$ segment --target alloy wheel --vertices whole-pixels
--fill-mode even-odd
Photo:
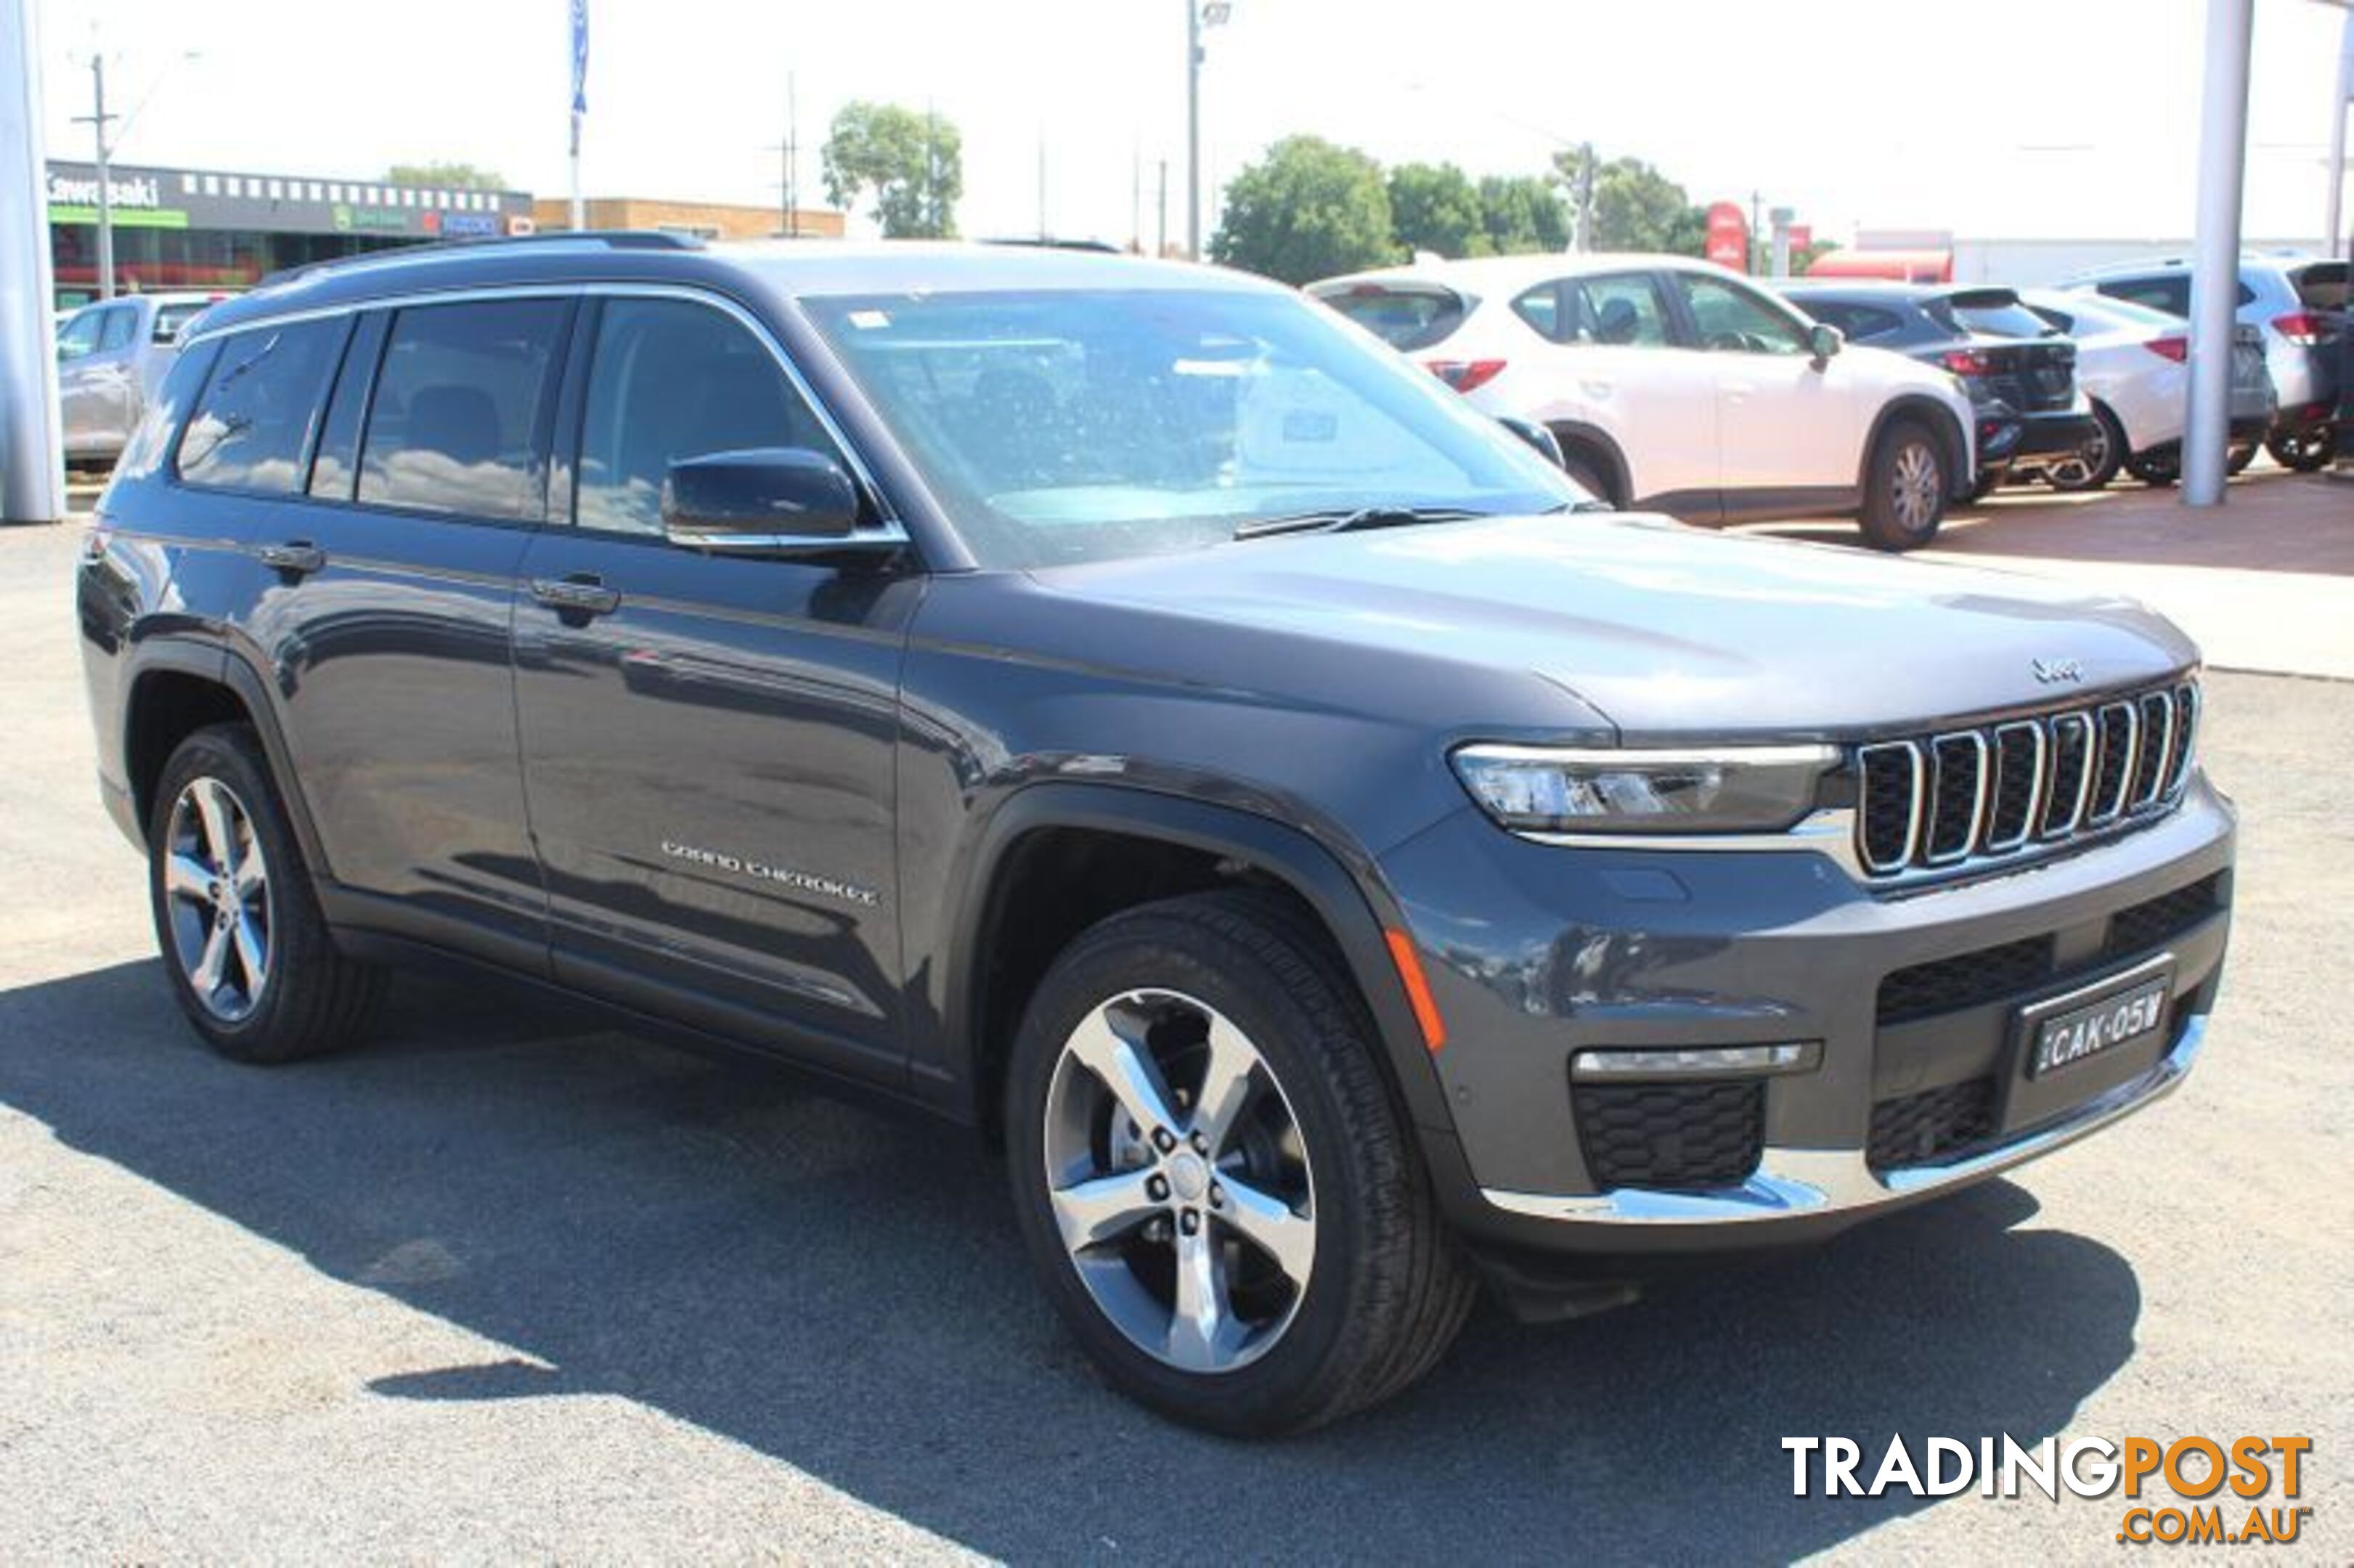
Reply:
[[[267,987],[273,919],[268,864],[249,811],[228,785],[212,777],[192,779],[175,801],[169,820],[162,875],[174,954],[192,991],[208,1013],[225,1022],[236,1023],[252,1015]]]
[[[1910,441],[1897,452],[1891,477],[1893,510],[1899,524],[1908,534],[1923,535],[1934,527],[1938,518],[1938,505],[1942,479],[1937,460],[1925,441]]]
[[[1295,1319],[1311,1275],[1317,1241],[1313,1182],[1299,1124],[1265,1058],[1244,1032],[1210,1006],[1176,991],[1139,989],[1107,1000],[1084,1017],[1061,1046],[1046,1099],[1044,1148],[1051,1213],[1076,1272],[1098,1311],[1136,1346],[1167,1365],[1191,1373],[1218,1373],[1246,1366],[1273,1348]]]

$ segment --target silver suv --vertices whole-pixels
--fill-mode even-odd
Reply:
[[[137,295],[90,304],[64,320],[58,328],[57,344],[65,452],[69,461],[111,461],[119,455],[168,370],[177,339],[188,323],[224,295],[215,292]]]

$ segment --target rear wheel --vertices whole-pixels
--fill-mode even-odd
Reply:
[[[2113,481],[2123,465],[2126,453],[2126,440],[2118,419],[2105,405],[2094,402],[2092,410],[2097,431],[2075,455],[2052,465],[2046,471],[2047,481],[2054,490],[2070,493],[2095,491],[2104,488]]]
[[[1471,1300],[1472,1284],[1443,1229],[1409,1135],[1373,1056],[1371,1023],[1321,938],[1284,903],[1263,895],[1229,893],[1173,899],[1117,915],[1083,934],[1054,964],[1028,1008],[1009,1067],[1005,1111],[1010,1174],[1023,1241],[1058,1311],[1112,1383],[1173,1419],[1235,1435],[1274,1435],[1313,1426],[1387,1397],[1423,1374],[1454,1339]]]
[[[2250,441],[2232,445],[2227,451],[2227,472],[2232,475],[2239,475],[2251,465],[2261,448],[2261,442]]]
[[[1945,453],[1933,433],[1917,422],[1901,419],[1883,435],[1871,460],[1860,525],[1866,541],[1880,550],[1901,551],[1920,547],[1933,540],[1944,518],[1948,489]]]
[[[2327,466],[2334,460],[2336,450],[2335,431],[2327,422],[2316,422],[2284,431],[2276,430],[2267,435],[2263,444],[2274,460],[2285,467],[2302,472],[2316,471]]]
[[[346,958],[336,948],[321,915],[302,854],[253,731],[242,725],[220,725],[197,730],[173,753],[163,771],[149,827],[151,905],[166,972],[181,1009],[219,1053],[240,1061],[275,1064],[317,1054],[354,1038],[381,990],[381,972]]]
[[[2171,486],[2179,480],[2180,461],[2179,446],[2169,446],[2128,456],[2125,459],[2124,466],[2134,477],[2153,487]]]

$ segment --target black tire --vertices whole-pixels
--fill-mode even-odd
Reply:
[[[164,966],[175,998],[196,1029],[221,1054],[244,1063],[278,1064],[314,1055],[354,1041],[383,989],[383,972],[347,958],[336,948],[319,908],[300,845],[256,735],[245,725],[217,725],[194,732],[172,753],[159,779],[148,829],[151,906]],[[225,927],[234,927],[239,916],[168,890],[176,853],[187,846],[199,852],[182,869],[205,864],[201,841],[190,842],[189,827],[202,828],[194,791],[207,783],[224,787],[243,829],[229,835],[259,849],[265,879],[256,893],[222,892],[218,902],[255,916],[261,940],[260,981],[254,984],[240,956],[230,959],[243,978],[202,995],[183,948],[191,932],[208,941],[207,910]],[[215,887],[235,879],[217,876]]]
[[[1565,445],[1563,470],[1581,489],[1615,508],[1623,508],[1625,502],[1611,482],[1607,466],[1587,448],[1575,445]]]
[[[1441,1221],[1420,1157],[1379,1064],[1372,1021],[1321,932],[1282,898],[1239,890],[1171,899],[1118,914],[1085,932],[1059,956],[1030,1001],[1012,1054],[1005,1096],[1005,1133],[1013,1200],[1024,1244],[1058,1312],[1111,1383],[1147,1406],[1182,1423],[1234,1436],[1269,1436],[1311,1428],[1385,1399],[1425,1374],[1457,1336],[1476,1288]],[[1277,1087],[1313,1179],[1314,1260],[1284,1327],[1257,1358],[1222,1371],[1184,1371],[1130,1340],[1083,1282],[1055,1221],[1046,1165],[1057,1067],[1076,1030],[1115,1000],[1138,990],[1178,992],[1206,1004],[1244,1033]]]
[[[2232,445],[2227,451],[2227,474],[2235,476],[2243,472],[2251,465],[2261,448],[2261,442],[2250,441]]]
[[[2170,446],[2127,456],[2124,462],[2125,469],[2139,481],[2152,487],[2171,486],[2179,482],[2180,471],[2179,447]]]
[[[1969,503],[1974,504],[1987,499],[2009,478],[2008,471],[1979,475],[1971,483],[1967,498]]]
[[[2336,457],[2336,442],[2334,427],[2325,421],[2300,426],[2286,431],[2275,430],[2266,435],[2264,445],[2274,460],[2284,467],[2300,472],[2315,472],[2329,465]]]
[[[2059,469],[2046,469],[2045,477],[2052,489],[2064,493],[2084,493],[2103,490],[2116,477],[2127,456],[2127,441],[2120,423],[2106,405],[2095,401],[2091,408],[2100,432],[2093,441],[2087,443],[2081,455],[2082,468],[2063,478]]]
[[[1861,533],[1871,546],[1886,551],[1906,551],[1932,542],[1943,522],[1950,487],[1946,454],[1934,432],[1914,419],[1900,419],[1884,431],[1868,464],[1864,501],[1859,519]]]

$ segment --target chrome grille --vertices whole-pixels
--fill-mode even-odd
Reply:
[[[2084,706],[1862,747],[1858,752],[1856,848],[1863,867],[1874,877],[1893,879],[1918,871],[1941,871],[2055,846],[2126,821],[2160,813],[2177,800],[2190,773],[2200,702],[2196,683],[2182,682]]]

